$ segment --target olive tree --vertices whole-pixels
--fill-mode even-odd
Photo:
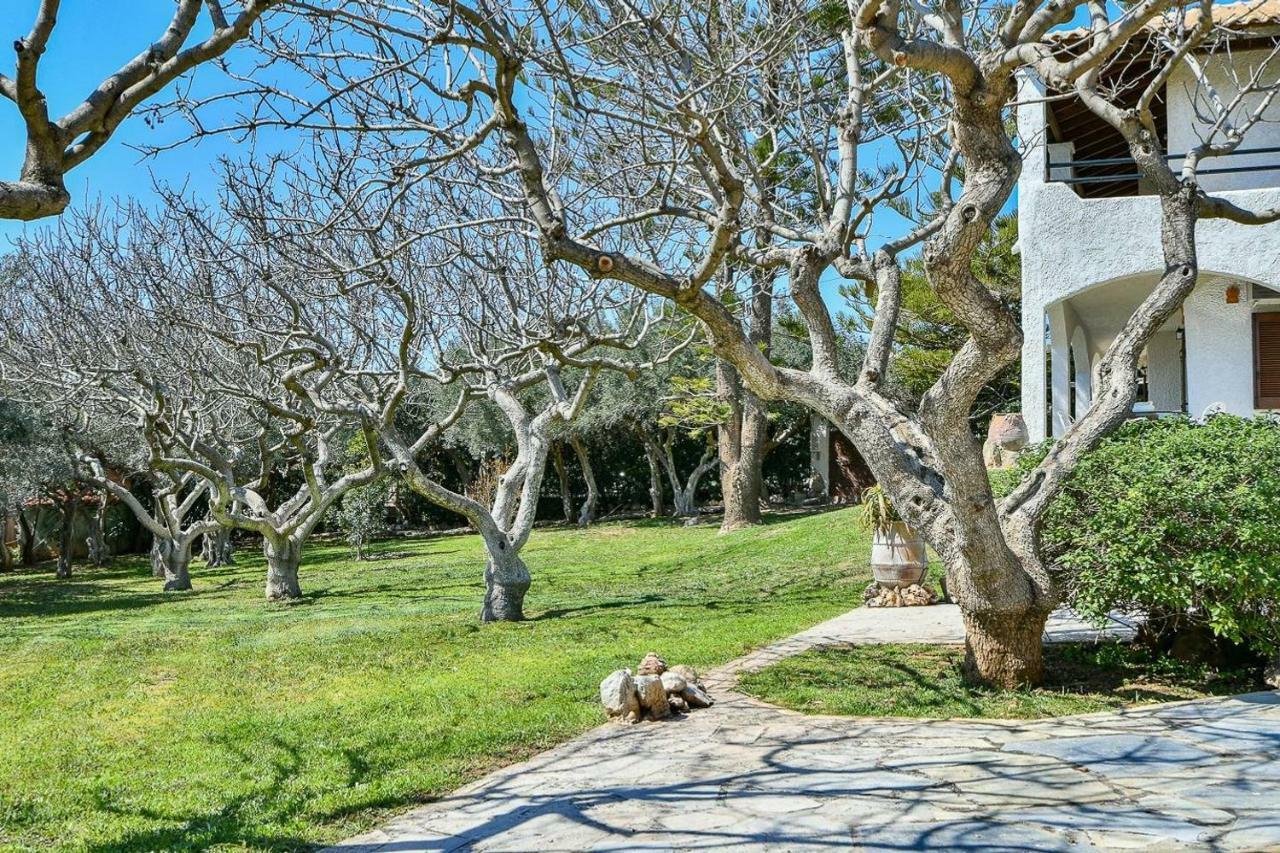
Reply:
[[[16,57],[12,75],[0,74],[0,95],[15,105],[25,129],[23,164],[17,181],[0,181],[0,219],[32,220],[60,214],[71,200],[64,181],[67,173],[92,157],[110,139],[122,122],[165,87],[199,65],[219,59],[231,46],[248,38],[256,21],[282,0],[246,0],[233,4],[220,0],[177,0],[171,21],[152,43],[98,84],[61,117],[52,117],[41,79],[41,63],[62,12],[61,0],[28,0],[35,10],[30,31],[12,42]],[[193,34],[204,25],[210,30],[203,39]]]
[[[333,347],[315,328],[311,338],[296,330],[295,313],[303,309],[306,284],[273,279],[274,258],[260,252],[232,221],[203,209],[183,207],[175,196],[162,214],[150,214],[136,207],[111,215],[99,210],[60,221],[57,227],[23,238],[16,261],[17,274],[2,300],[7,335],[3,356],[10,385],[42,398],[43,404],[77,416],[66,419],[70,428],[110,413],[112,423],[127,425],[149,450],[148,466],[177,485],[198,477],[217,523],[260,533],[268,565],[266,595],[270,600],[300,597],[298,570],[302,545],[329,507],[347,491],[382,475],[380,459],[355,472],[333,471],[331,441],[345,423],[315,405],[305,381],[327,382],[326,347]],[[188,559],[191,540],[208,526],[181,527],[178,563]],[[301,482],[295,489],[272,488],[285,468],[298,472]],[[147,528],[165,527],[154,516]]]
[[[470,165],[477,185],[523,201],[525,219],[547,260],[666,299],[704,323],[716,351],[760,399],[793,401],[830,420],[854,443],[903,516],[924,535],[946,565],[948,587],[965,617],[968,672],[984,682],[1009,687],[1040,679],[1042,627],[1061,594],[1038,543],[1042,513],[1080,457],[1123,417],[1135,394],[1137,353],[1195,281],[1193,226],[1196,216],[1225,215],[1244,222],[1273,218],[1270,212],[1239,211],[1199,190],[1185,164],[1176,190],[1165,174],[1167,278],[1139,308],[1102,363],[1104,399],[1006,500],[995,501],[968,416],[982,389],[1018,358],[1023,338],[1017,315],[975,275],[974,256],[1012,195],[1023,160],[1010,119],[1020,71],[1107,103],[1115,94],[1091,85],[1132,39],[1151,30],[1173,3],[1147,0],[1120,8],[1076,0],[1022,0],[1006,5],[861,0],[844,6],[796,2],[672,5],[602,1],[565,5],[528,0],[503,6],[465,3],[350,3],[339,15],[350,42],[317,42],[291,59],[312,68],[323,67],[335,98],[384,125],[418,133],[419,145],[386,150],[395,174],[425,174],[442,155]],[[886,385],[900,307],[902,260],[918,244],[929,287],[965,330],[966,339],[936,382],[907,406]],[[725,293],[720,272],[728,265],[778,272],[810,338],[809,369],[780,367],[751,336],[740,311],[751,294]],[[821,282],[839,276],[866,282],[874,292],[874,317],[859,370],[841,372],[832,306],[823,298]],[[1091,19],[1088,39],[1072,51],[1053,33],[1082,11]],[[357,81],[340,73],[343,55],[380,60],[380,72]],[[1141,168],[1162,168],[1154,139],[1132,147]],[[1196,45],[1185,38],[1165,54],[1165,63],[1194,61]],[[875,224],[906,214],[897,238],[877,240]],[[1142,124],[1141,109],[1111,115],[1115,124]]]

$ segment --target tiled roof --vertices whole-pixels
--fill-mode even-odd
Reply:
[[[1226,4],[1214,4],[1213,13],[1215,24],[1222,27],[1233,28],[1249,28],[1280,24],[1280,0],[1244,0],[1246,1]],[[1089,35],[1089,27],[1078,27],[1073,29],[1050,32],[1047,37],[1052,41],[1072,41]],[[1201,11],[1197,5],[1186,9],[1186,26],[1193,26],[1200,18]],[[1146,26],[1153,30],[1161,28],[1165,25],[1165,18],[1157,16],[1148,22]]]
[[[1280,24],[1280,0],[1253,0],[1253,2],[1242,2],[1220,5],[1214,4],[1213,11],[1215,24],[1231,27],[1243,27]],[[1187,10],[1186,19],[1188,25],[1193,25],[1199,20],[1200,10],[1197,6]]]

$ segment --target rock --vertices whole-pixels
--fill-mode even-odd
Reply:
[[[639,675],[634,680],[641,708],[650,719],[658,720],[669,716],[671,710],[666,692],[658,675]]]
[[[693,667],[682,664],[669,668],[669,671],[679,675],[684,678],[686,682],[701,686],[701,681],[698,673]]]
[[[1263,669],[1263,679],[1266,684],[1271,687],[1280,690],[1280,653],[1270,659]]]
[[[864,605],[870,607],[892,607],[929,605],[936,602],[938,596],[929,588],[916,583],[900,588],[885,588],[873,583],[864,590]]]
[[[648,652],[642,660],[637,670],[637,675],[660,675],[667,671],[667,663],[654,652]]]
[[[639,718],[641,707],[636,684],[629,670],[624,669],[613,672],[603,680],[600,686],[600,699],[610,717],[619,717],[628,722],[636,722]]]
[[[688,713],[690,709],[682,695],[678,694],[668,694],[668,702],[672,711],[680,713]]]
[[[900,595],[903,606],[923,606],[932,604],[936,601],[936,597],[931,589],[922,586],[918,584],[913,584],[900,591]]]
[[[665,691],[669,694],[681,694],[687,685],[687,680],[681,675],[675,672],[669,670],[660,676]]]
[[[709,708],[714,704],[714,700],[700,687],[692,683],[688,683],[681,695],[690,708]]]

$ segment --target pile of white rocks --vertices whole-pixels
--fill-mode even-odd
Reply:
[[[927,606],[936,602],[937,596],[930,588],[915,584],[899,588],[885,587],[873,581],[864,592],[864,604],[869,607],[886,607]]]
[[[635,723],[643,719],[658,720],[664,719],[675,713],[687,713],[694,709],[711,707],[714,703],[703,686],[696,671],[687,665],[668,667],[667,663],[654,652],[648,652],[633,675],[630,669],[617,670],[605,678],[600,685],[600,699],[610,717],[624,722]]]

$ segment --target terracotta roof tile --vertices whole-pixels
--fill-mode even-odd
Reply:
[[[1214,22],[1219,26],[1231,28],[1261,27],[1271,25],[1280,25],[1280,0],[1244,0],[1246,1],[1227,4],[1215,4],[1213,8]],[[1071,41],[1087,36],[1089,32],[1088,27],[1077,27],[1072,29],[1049,32],[1048,37],[1051,41]],[[1186,10],[1186,26],[1193,26],[1200,19],[1200,8],[1192,7]],[[1157,29],[1163,26],[1164,19],[1158,16],[1147,23],[1148,28]]]

